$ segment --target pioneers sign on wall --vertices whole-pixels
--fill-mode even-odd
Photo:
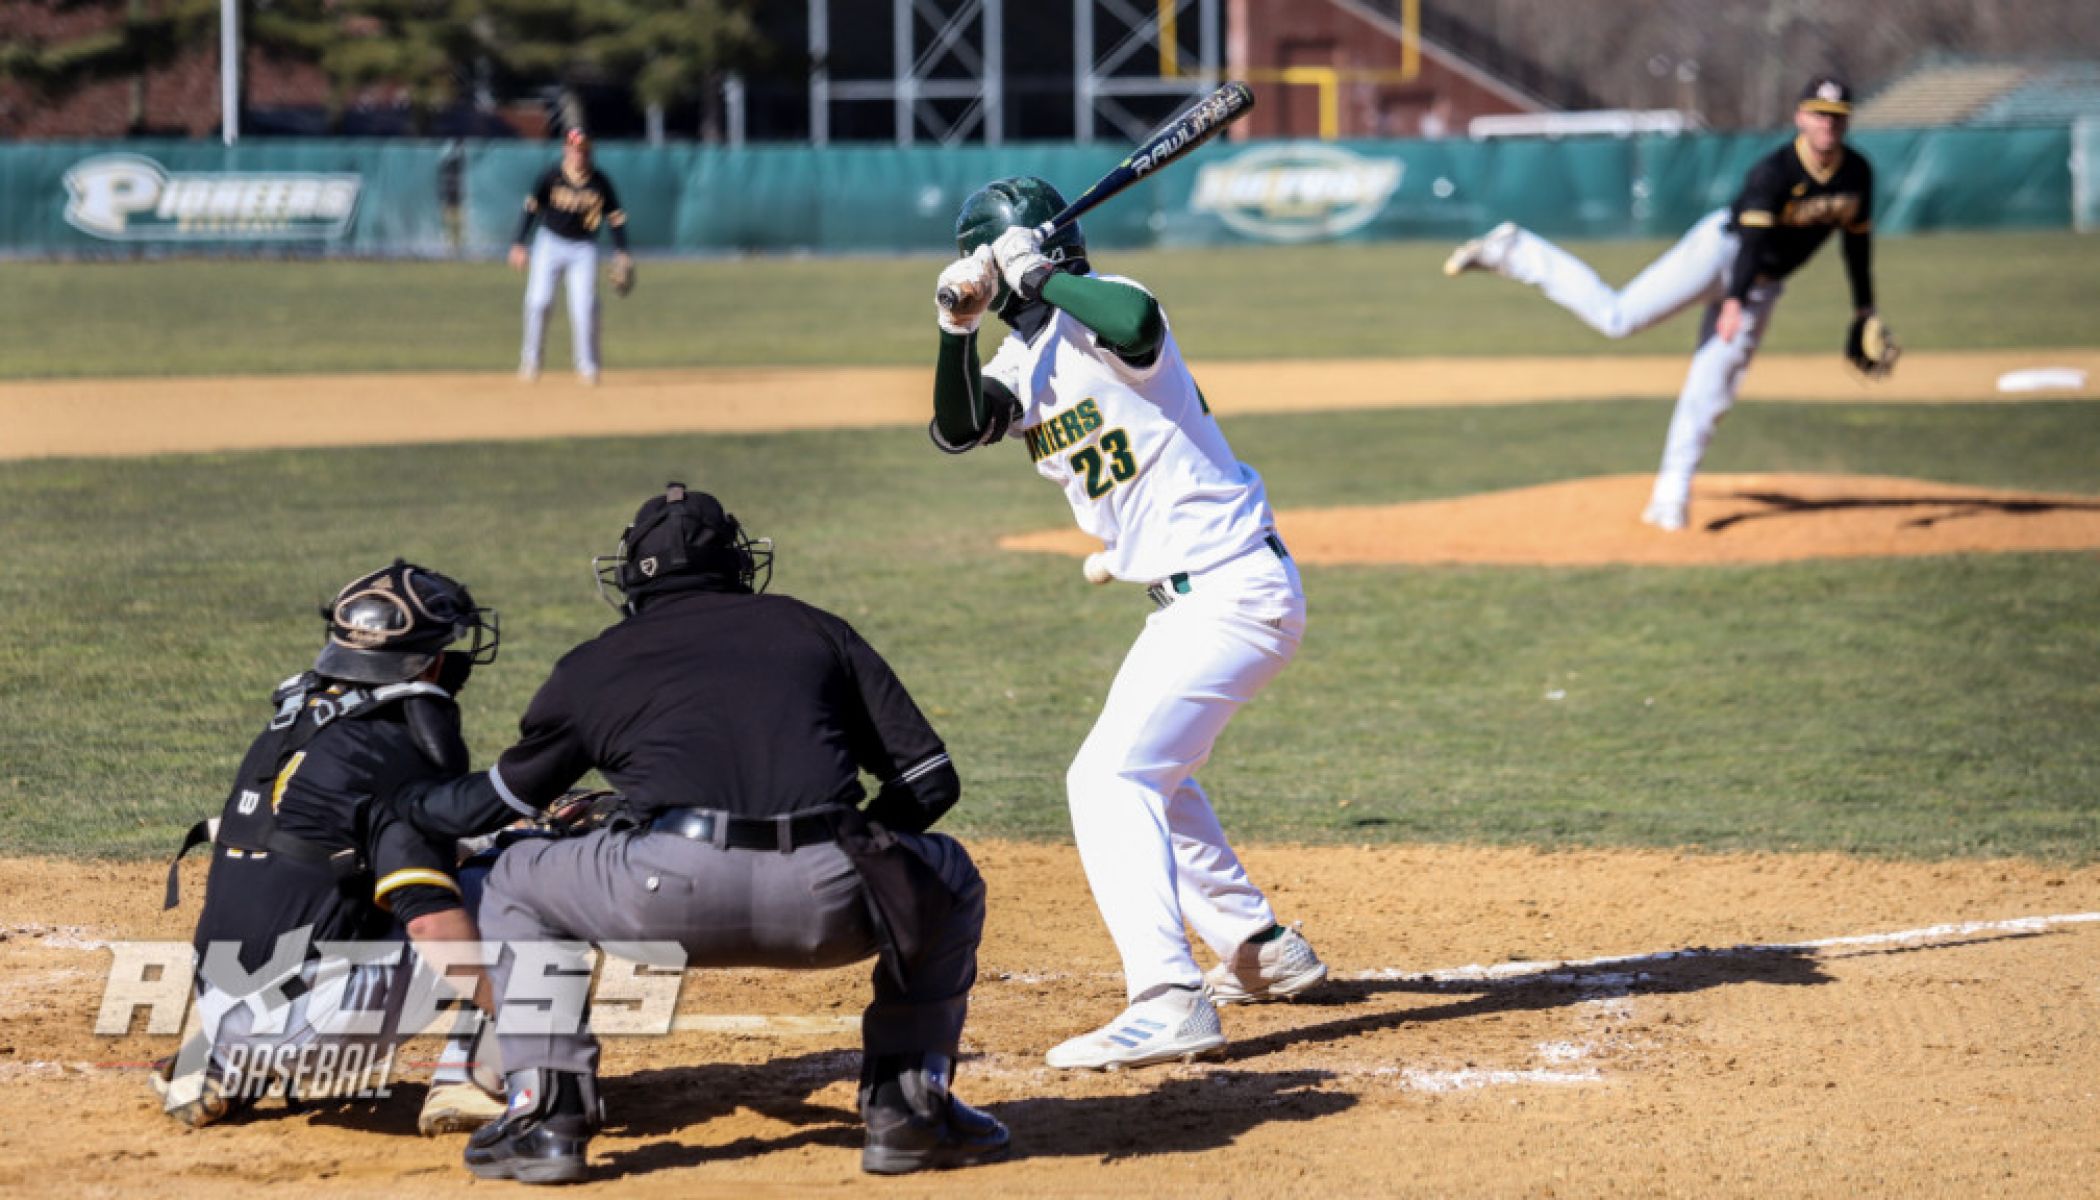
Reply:
[[[362,189],[362,177],[354,173],[273,172],[168,172],[152,159],[130,154],[108,154],[80,161],[63,176],[69,198],[63,216],[70,225],[98,238],[125,241],[257,241],[337,239],[347,232]]]
[[[1404,164],[1397,159],[1369,159],[1342,148],[1314,143],[1284,143],[1256,147],[1226,161],[1202,166],[1189,201],[1194,211],[1212,214],[1244,236],[1279,242],[1299,242],[1344,236],[1375,218],[1400,185]]]

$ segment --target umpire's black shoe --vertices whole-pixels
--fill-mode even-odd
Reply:
[[[588,1101],[586,1077],[574,1073],[535,1069],[514,1072],[507,1076],[511,1104],[503,1117],[473,1134],[464,1153],[465,1165],[477,1178],[510,1179],[529,1184],[577,1183],[586,1177],[586,1148],[597,1124],[595,1106]]]
[[[880,1060],[862,1089],[861,1107],[867,1131],[861,1168],[867,1173],[890,1175],[973,1165],[1004,1159],[1010,1152],[1010,1133],[997,1119],[954,1098],[947,1090],[947,1058],[928,1054],[919,1065],[899,1068],[896,1060]]]

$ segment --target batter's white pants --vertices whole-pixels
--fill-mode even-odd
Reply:
[[[1094,897],[1122,960],[1131,1000],[1165,985],[1199,986],[1202,978],[1185,931],[1189,927],[1221,958],[1275,922],[1274,912],[1233,851],[1201,786],[1193,779],[1232,716],[1281,672],[1297,652],[1305,624],[1305,601],[1295,565],[1261,545],[1239,557],[1190,578],[1189,592],[1151,615],[1111,686],[1104,708],[1067,773],[1067,788],[1075,839]]]
[[[571,326],[574,367],[579,375],[591,379],[599,375],[598,338],[599,312],[596,291],[598,253],[596,243],[565,238],[542,228],[537,231],[530,250],[528,281],[524,301],[524,332],[520,363],[521,371],[536,374],[541,367],[546,318],[552,306],[557,278],[563,282]]]
[[[1728,210],[1719,209],[1705,217],[1623,289],[1611,289],[1585,262],[1543,238],[1521,228],[1494,269],[1506,277],[1538,287],[1545,295],[1606,336],[1617,340],[1646,329],[1697,303],[1706,305],[1697,348],[1674,410],[1652,495],[1653,504],[1681,509],[1688,503],[1692,480],[1718,424],[1733,403],[1784,286],[1777,281],[1755,283],[1744,305],[1742,326],[1734,341],[1724,342],[1714,336],[1714,328],[1739,246],[1738,238],[1727,230]]]

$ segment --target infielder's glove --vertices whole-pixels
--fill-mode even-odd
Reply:
[[[1901,348],[1887,327],[1878,316],[1870,313],[1854,317],[1848,329],[1844,350],[1846,359],[1864,375],[1870,378],[1881,378],[1889,375],[1901,353]]]
[[[937,281],[936,294],[943,290],[951,291],[957,298],[953,309],[936,306],[938,324],[943,331],[962,336],[974,331],[993,300],[999,283],[999,276],[989,246],[981,246],[973,255],[956,260],[943,269]]]
[[[623,297],[631,293],[636,281],[636,274],[634,262],[631,256],[625,253],[619,253],[613,258],[609,272],[610,286],[616,295]]]

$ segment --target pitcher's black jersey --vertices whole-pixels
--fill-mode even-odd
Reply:
[[[1741,301],[1758,279],[1783,280],[1804,265],[1835,229],[1845,233],[1846,264],[1856,308],[1872,307],[1873,299],[1867,261],[1873,202],[1873,173],[1868,161],[1849,146],[1841,147],[1839,161],[1826,173],[1810,167],[1808,151],[1798,139],[1759,160],[1747,174],[1743,188],[1731,206],[1730,228],[1739,234],[1742,248],[1730,280],[1729,294]]]

